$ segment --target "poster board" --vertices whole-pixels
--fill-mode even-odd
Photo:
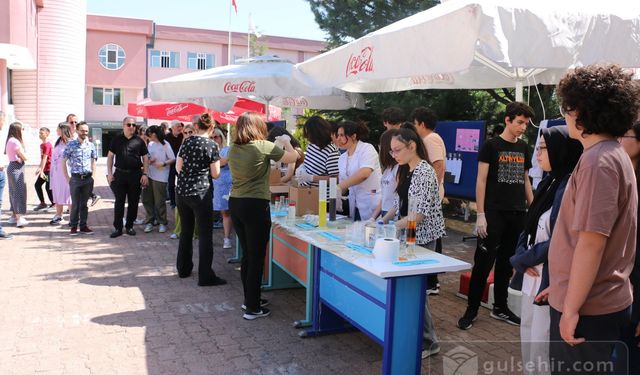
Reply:
[[[485,140],[485,133],[486,121],[438,121],[435,132],[440,135],[444,141],[447,155],[445,177],[445,196],[455,198],[475,201],[475,196],[476,180],[478,169],[478,153]]]

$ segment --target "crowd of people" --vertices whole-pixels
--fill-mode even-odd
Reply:
[[[631,373],[640,373],[638,288],[640,276],[637,253],[637,176],[640,172],[640,90],[629,74],[615,66],[590,66],[569,72],[558,84],[557,94],[566,125],[541,130],[534,156],[547,175],[534,190],[528,175],[532,157],[522,137],[534,115],[532,108],[516,101],[506,106],[502,131],[487,139],[479,151],[476,190],[478,244],[475,251],[466,311],[456,324],[461,330],[469,330],[478,318],[481,299],[490,273],[494,269],[494,303],[489,317],[521,328],[523,363],[547,363],[546,368],[534,367],[524,373],[579,373],[590,372],[568,365],[586,361],[629,365]],[[415,244],[440,252],[445,231],[443,212],[446,149],[442,138],[436,133],[437,113],[425,107],[415,108],[408,117],[397,107],[384,109],[382,118],[385,128],[376,147],[368,141],[369,129],[364,123],[351,121],[335,123],[316,115],[307,119],[301,130],[308,146],[304,153],[298,141],[282,127],[267,125],[260,115],[249,112],[238,117],[233,137],[206,114],[195,117],[190,125],[177,121],[142,128],[131,116],[122,121],[122,132],[108,145],[107,180],[115,196],[112,238],[137,235],[134,228],[140,198],[145,211],[144,232],[168,232],[167,201],[175,214],[175,226],[171,238],[179,239],[176,266],[180,278],[192,275],[193,238],[198,240],[198,286],[214,286],[227,284],[212,269],[214,211],[224,231],[223,248],[230,248],[233,230],[243,251],[240,272],[244,292],[243,317],[248,320],[269,316],[268,301],[261,296],[261,283],[271,224],[269,176],[273,163],[284,165],[280,183],[294,181],[303,186],[318,186],[318,182],[337,176],[342,212],[353,220],[393,222],[400,231],[415,226]],[[70,208],[70,235],[94,233],[88,226],[88,202],[97,200],[93,190],[97,154],[94,144],[88,140],[89,126],[72,115],[57,127],[58,138],[53,146],[48,143],[49,128],[40,129],[41,161],[37,171],[38,210],[55,206],[56,212],[50,224],[62,224],[65,205]],[[5,150],[9,165],[0,165],[0,171],[6,169],[11,207],[10,222],[21,228],[26,225],[25,153],[20,122],[10,124]],[[439,353],[440,348],[427,297],[425,306],[423,358]],[[509,286],[522,292],[521,317],[509,309]],[[441,288],[436,274],[428,276],[427,295],[438,295]],[[0,198],[5,174],[0,173]],[[614,344],[624,340],[627,351]],[[0,238],[11,238],[1,228]]]

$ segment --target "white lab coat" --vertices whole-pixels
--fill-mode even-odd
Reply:
[[[349,201],[350,215],[353,219],[356,207],[358,208],[361,220],[368,220],[372,215],[380,199],[381,179],[381,172],[378,154],[374,147],[368,143],[358,141],[353,155],[349,156],[348,152],[344,152],[339,159],[339,175],[340,181],[344,181],[354,174],[362,168],[371,168],[373,171],[367,179],[359,184],[349,188]]]

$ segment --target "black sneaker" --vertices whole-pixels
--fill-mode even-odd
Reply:
[[[511,311],[506,307],[498,307],[494,306],[490,315],[493,319],[504,321],[509,324],[516,326],[520,326],[521,319],[517,315]]]
[[[126,228],[125,231],[126,234],[131,236],[135,236],[136,234],[135,230],[132,228]]]
[[[260,307],[263,308],[269,305],[270,304],[268,300],[266,299],[260,299]],[[245,304],[242,304],[241,307],[242,310],[245,311],[247,310]]]
[[[123,233],[121,229],[120,230],[116,229],[110,234],[110,238],[116,238],[122,236]]]
[[[62,217],[60,216],[55,215],[53,219],[49,222],[52,225],[57,225],[61,224],[62,220]]]
[[[257,312],[253,312],[247,311],[243,314],[243,318],[247,320],[254,320],[258,318],[266,317],[270,315],[270,310],[266,308],[261,308],[261,310]]]
[[[43,202],[41,203],[33,209],[35,210],[33,211],[38,211],[43,209],[47,209],[49,206],[45,203]]]
[[[474,309],[467,308],[463,316],[459,320],[457,324],[457,327],[463,330],[467,330],[471,328],[473,326],[473,322],[477,319],[477,310],[472,310]]]
[[[214,279],[206,281],[200,281],[198,282],[198,286],[213,286],[226,285],[227,283],[227,281],[221,278],[216,276]]]

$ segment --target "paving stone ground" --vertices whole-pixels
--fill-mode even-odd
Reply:
[[[230,284],[219,287],[197,287],[195,278],[179,279],[174,269],[177,241],[157,232],[146,234],[137,226],[138,235],[110,239],[113,197],[107,186],[103,166],[99,166],[95,191],[104,198],[89,211],[89,224],[96,235],[70,237],[66,226],[49,226],[53,213],[28,213],[29,225],[21,229],[7,224],[8,190],[5,186],[2,222],[6,231],[15,235],[14,239],[0,242],[0,374],[372,374],[381,373],[382,349],[364,334],[356,332],[302,339],[291,323],[304,315],[304,294],[302,289],[270,291],[263,295],[271,301],[272,317],[247,322],[241,318],[242,288],[235,265],[225,263],[232,251],[222,249],[222,230],[214,231],[214,270]],[[467,304],[457,296],[459,272],[441,276],[441,294],[430,299],[433,315],[442,347],[441,353],[422,365],[422,374],[454,374],[455,367],[468,366],[478,373],[514,373],[505,367],[494,366],[501,361],[519,360],[518,328],[490,319],[488,310],[482,308],[478,320],[470,331],[462,331],[454,326]],[[445,254],[468,261],[472,260],[474,242],[463,242],[461,233],[450,231],[444,242]],[[33,188],[35,168],[27,169],[29,210],[38,202]],[[138,216],[144,216],[141,206]]]

